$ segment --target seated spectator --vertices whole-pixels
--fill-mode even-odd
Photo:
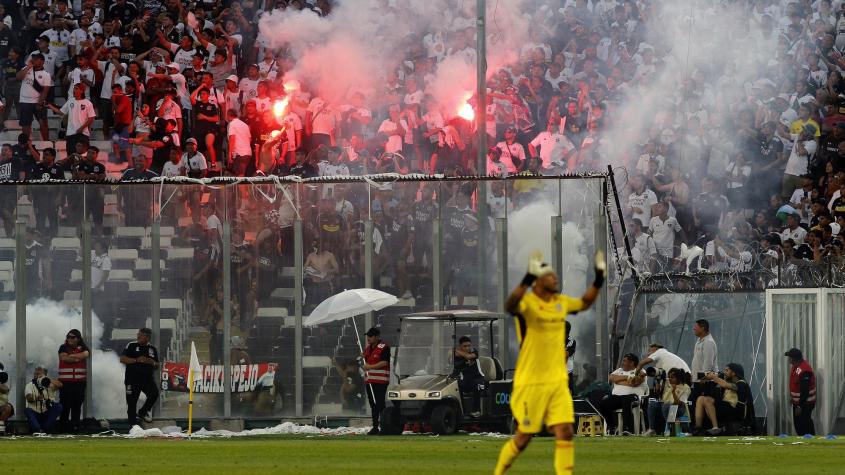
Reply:
[[[47,375],[47,370],[41,366],[37,366],[34,371],[33,379],[27,384],[24,392],[26,403],[25,413],[28,420],[30,432],[34,434],[40,434],[52,432],[62,412],[62,406],[56,391],[63,385],[57,380],[51,380]]]
[[[690,386],[686,384],[684,370],[677,368],[673,368],[668,373],[667,382],[661,384],[662,388],[662,392],[660,400],[649,400],[648,409],[649,428],[645,435],[655,435],[662,430],[668,419],[668,414],[673,405],[678,407],[676,417],[680,417],[687,414],[687,409],[686,404],[691,392]]]
[[[599,409],[608,424],[608,432],[613,433],[616,427],[617,419],[614,412],[618,409],[622,409],[623,421],[623,432],[634,433],[632,407],[639,404],[640,397],[648,394],[645,371],[638,367],[639,359],[636,355],[629,353],[622,357],[622,365],[608,376],[608,380],[613,386],[611,394],[603,399]]]
[[[478,361],[478,353],[477,349],[473,348],[471,340],[468,336],[463,336],[459,338],[458,345],[454,350],[453,361],[454,359],[454,367],[453,376],[459,378],[459,384],[460,390],[463,395],[471,394],[473,398],[473,404],[472,411],[469,415],[477,418],[480,414],[480,401],[481,391],[484,387],[484,377],[479,370]]]
[[[703,424],[706,415],[712,427],[705,432],[711,435],[718,435],[725,432],[725,426],[732,422],[746,420],[751,394],[750,388],[744,380],[744,371],[741,365],[730,363],[725,368],[722,375],[711,372],[705,373],[705,379],[715,382],[721,389],[721,399],[717,401],[714,397],[707,395],[700,396],[696,402],[694,435],[700,435],[704,433]]]

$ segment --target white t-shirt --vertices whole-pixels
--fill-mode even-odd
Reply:
[[[301,118],[295,113],[291,112],[286,115],[283,122],[285,126],[285,132],[287,137],[288,149],[289,152],[297,150],[300,145],[296,139],[296,131],[301,131],[303,128]]]
[[[68,41],[68,46],[72,46],[76,47],[75,51],[77,55],[81,52],[80,47],[82,43],[87,41],[94,42],[94,34],[89,25],[89,29],[87,31],[82,29],[83,28],[78,28],[72,32]]]
[[[544,168],[548,168],[552,163],[560,163],[563,159],[565,154],[568,154],[574,147],[570,140],[563,135],[557,132],[553,133],[548,131],[541,131],[530,143],[534,148],[540,147],[539,155],[542,160]]]
[[[307,110],[311,113],[312,123],[312,132],[314,133],[330,135],[335,130],[339,117],[337,112],[332,108],[321,98],[315,98],[311,100]]]
[[[42,33],[41,36],[49,37],[50,51],[55,54],[57,63],[63,63],[69,60],[68,45],[70,40],[71,34],[69,31],[63,29],[61,30],[49,29]]]
[[[653,216],[649,223],[649,231],[659,254],[666,257],[672,258],[675,234],[682,229],[675,217],[667,217],[666,222],[657,216]]]
[[[407,131],[408,129],[408,124],[404,119],[400,119],[400,124],[398,125],[390,119],[385,119],[380,126],[377,133],[388,135],[388,139],[385,148],[385,152],[390,153],[401,152],[403,147],[403,137],[397,133],[399,125]]]
[[[676,355],[663,348],[661,348],[647,356],[653,360],[653,366],[667,372],[671,369],[676,368],[680,368],[689,373],[690,369],[686,362]]]
[[[791,239],[795,241],[796,246],[802,244],[807,234],[807,230],[799,226],[794,229],[796,230],[791,230],[787,227],[781,234],[782,242],[788,240],[786,239]]]
[[[20,92],[20,103],[34,104],[37,103],[40,97],[40,93],[36,91],[33,85],[33,78],[43,87],[52,87],[52,77],[44,70],[34,71],[31,68],[24,77],[22,81]]]
[[[244,103],[248,102],[250,99],[254,99],[258,97],[257,88],[258,84],[260,81],[260,79],[252,80],[247,77],[240,80],[238,88],[241,93],[243,94],[242,99]]]
[[[207,169],[207,161],[202,153],[198,152],[189,158],[187,152],[182,155],[179,166],[187,171],[195,171],[199,170],[199,171]]]
[[[196,49],[185,50],[181,48],[179,44],[171,44],[171,52],[174,53],[173,62],[177,63],[180,67],[180,72],[192,66],[193,57],[196,53]]]
[[[227,137],[236,136],[235,147],[233,151],[233,155],[238,156],[252,156],[251,144],[251,133],[248,125],[238,118],[234,118],[228,125],[227,132]]]
[[[175,87],[177,97],[180,98],[180,104],[183,109],[191,111],[192,107],[190,100],[190,96],[187,90],[187,85],[185,76],[179,72],[175,74],[170,74],[169,76]]]
[[[161,176],[166,177],[177,177],[182,175],[183,165],[181,161],[178,163],[174,163],[169,159],[163,166]]]
[[[810,157],[814,155],[817,149],[817,144],[814,139],[802,142],[807,152],[807,155],[799,155],[797,149],[797,142],[793,147],[786,165],[785,173],[796,176],[801,176],[808,173],[808,162]]]
[[[642,213],[632,212],[632,218],[640,219],[644,226],[648,226],[651,220],[652,206],[657,203],[657,198],[655,193],[651,189],[646,188],[643,193],[639,194],[635,192],[630,194],[628,201],[629,206],[640,209]]]
[[[520,165],[524,163],[526,158],[526,154],[523,146],[519,143],[515,142],[509,145],[505,140],[496,144],[496,147],[503,151],[500,160],[507,168],[509,173],[517,173],[517,166],[513,159],[516,158]]]
[[[76,67],[69,75],[70,86],[68,92],[68,97],[73,97],[73,90],[76,84],[83,82],[83,79],[87,79],[91,83],[95,83],[96,77],[93,68],[88,68],[84,69]],[[90,100],[91,97],[91,87],[85,87],[85,97]]]
[[[644,377],[639,386],[634,387],[617,384],[613,384],[612,390],[612,394],[617,396],[628,395],[633,395],[644,396],[648,395],[649,390],[645,376],[645,371],[641,369],[640,374]],[[625,371],[621,367],[610,373],[613,375],[627,377],[634,374],[634,370]]]
[[[80,130],[80,129],[88,119],[96,117],[96,113],[93,104],[87,99],[76,100],[75,98],[71,98],[62,105],[61,109],[62,113],[66,115],[68,119],[66,133],[68,136],[76,134],[80,132],[87,136],[91,135],[90,127]]]
[[[106,99],[112,99],[112,75],[115,74],[115,80],[121,77],[120,72],[115,72],[117,69],[112,62],[98,61],[99,68],[103,73],[104,77],[99,98]],[[120,63],[125,72],[128,66],[124,63]]]
[[[108,253],[98,256],[93,249],[91,252],[91,289],[98,289],[102,290],[105,282],[105,273],[111,271],[112,266]]]

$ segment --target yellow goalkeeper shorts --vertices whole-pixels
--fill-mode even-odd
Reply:
[[[574,413],[572,397],[566,384],[555,383],[551,384],[540,384],[517,386],[513,388],[510,404],[512,414],[516,421],[520,432],[530,434],[535,434],[541,431],[544,424],[548,427],[565,423],[574,423]]]

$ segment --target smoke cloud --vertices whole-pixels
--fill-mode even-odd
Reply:
[[[384,105],[386,77],[402,68],[404,61],[414,58],[435,58],[439,60],[432,71],[415,71],[426,78],[425,92],[431,94],[447,115],[455,115],[462,101],[474,92],[476,71],[475,2],[467,0],[459,4],[446,0],[407,0],[395,2],[384,0],[338,1],[328,17],[319,17],[310,11],[278,10],[261,17],[259,24],[261,36],[270,48],[287,47],[296,64],[285,75],[285,82],[294,79],[306,84],[313,93],[334,104],[341,105],[352,91],[362,91],[371,104]],[[529,37],[529,17],[522,13],[527,5],[538,3],[531,0],[510,0],[499,2],[488,2],[488,72],[514,62]],[[424,46],[420,45],[419,38],[424,38]]]
[[[58,349],[63,342],[67,331],[73,328],[82,329],[82,317],[80,312],[54,301],[40,299],[27,306],[27,368],[23,369],[30,376],[35,366],[42,366],[48,369],[50,378],[58,377]],[[93,417],[103,418],[126,417],[125,390],[123,385],[124,367],[119,361],[118,354],[98,350],[103,333],[103,324],[96,315],[92,315],[92,335],[82,335],[86,342],[92,350]],[[16,344],[15,306],[12,306],[5,315],[0,315],[0,358],[10,373],[19,371],[15,366]],[[13,392],[23,389],[12,387]]]

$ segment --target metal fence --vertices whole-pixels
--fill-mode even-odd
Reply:
[[[168,362],[161,383],[165,389],[155,416],[182,417],[186,413],[185,370],[191,341],[196,344],[200,361],[206,366],[194,407],[195,417],[263,417],[361,414],[367,411],[355,358],[359,352],[351,321],[305,328],[301,322],[322,299],[347,288],[372,287],[400,296],[400,303],[378,314],[356,317],[359,330],[379,324],[389,344],[394,342],[398,313],[448,308],[502,309],[504,295],[520,280],[529,252],[539,247],[561,274],[563,291],[578,296],[592,280],[591,258],[596,247],[604,248],[608,229],[602,200],[607,182],[604,175],[555,178],[521,177],[504,180],[377,177],[342,180],[92,184],[71,183],[0,186],[4,238],[0,238],[0,358],[10,369],[14,400],[21,405],[23,388],[37,363],[56,373],[56,351],[70,328],[78,327],[93,350],[86,415],[125,418],[121,365],[116,358],[141,326],[153,328],[153,342]],[[575,363],[606,366],[607,321],[590,312],[572,319],[578,346]],[[503,331],[499,344],[506,369],[513,366],[516,348],[511,335]],[[607,299],[602,294],[596,313],[607,315]]]

